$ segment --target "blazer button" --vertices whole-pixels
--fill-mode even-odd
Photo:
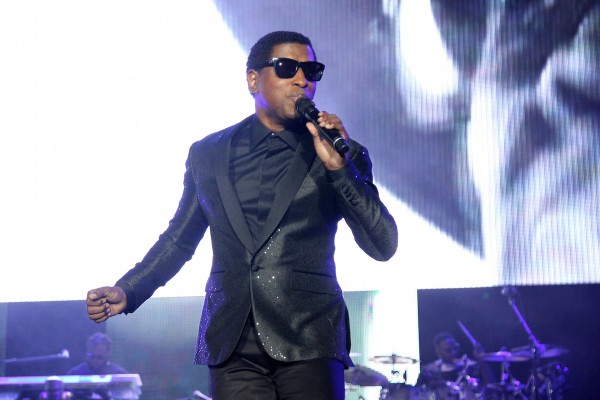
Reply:
[[[251,269],[252,272],[258,272],[260,270],[260,266],[258,265],[253,265]]]

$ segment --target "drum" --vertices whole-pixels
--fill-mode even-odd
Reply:
[[[421,399],[419,396],[419,390],[413,386],[402,383],[394,383],[387,385],[381,389],[379,400],[425,400],[425,398]]]
[[[380,400],[481,400],[485,398],[482,390],[478,385],[476,379],[472,382],[464,381],[459,384],[455,384],[451,382],[445,382],[445,384],[434,386],[425,386],[427,385],[415,386],[407,385],[403,383],[396,383],[387,385],[381,389],[380,396]]]
[[[524,394],[524,386],[519,383],[514,384],[510,383],[493,383],[487,385],[485,393],[485,400],[527,400],[528,397]]]
[[[458,384],[451,382],[445,382],[441,384],[424,387],[419,391],[420,395],[419,400],[481,400],[485,398],[482,388],[479,385],[477,379],[472,379],[469,381],[464,381]]]
[[[463,400],[480,400],[485,398],[484,393],[484,389],[480,383],[479,379],[470,378],[460,383],[459,387],[460,399]]]
[[[569,369],[563,364],[556,362],[550,362],[538,368],[536,376],[537,378],[537,398],[544,400],[561,400],[565,398],[568,387]]]

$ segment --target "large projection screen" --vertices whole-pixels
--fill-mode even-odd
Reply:
[[[245,83],[245,60],[250,47],[261,35],[274,30],[298,30],[311,38],[318,58],[327,67],[314,99],[319,108],[340,115],[352,137],[369,148],[379,192],[398,222],[401,240],[397,254],[388,263],[377,263],[360,252],[344,223],[339,226],[336,261],[339,280],[344,291],[373,291],[370,354],[418,355],[416,289],[435,288],[590,283],[600,282],[600,164],[600,73],[600,7],[597,1],[518,1],[460,2],[439,0],[269,1],[169,1],[11,0],[0,3],[0,133],[0,167],[3,188],[0,210],[0,303],[83,299],[88,289],[111,284],[143,257],[175,212],[182,189],[184,164],[189,146],[206,135],[237,122],[254,111]],[[154,297],[202,296],[211,258],[208,234],[191,262]]]

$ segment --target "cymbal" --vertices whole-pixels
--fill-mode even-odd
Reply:
[[[407,357],[394,354],[386,355],[374,356],[370,358],[370,361],[386,364],[413,364],[418,362],[418,360],[410,357]]]
[[[481,360],[495,362],[516,362],[527,361],[531,359],[533,355],[526,353],[513,353],[506,351],[496,351],[498,352],[487,353],[481,354],[478,358]]]
[[[547,344],[539,344],[539,358],[551,358],[560,356],[565,354],[569,352],[568,348]],[[510,350],[515,354],[528,354],[533,359],[533,355],[531,346],[519,346]]]
[[[384,386],[390,383],[388,380],[383,374],[364,366],[358,365],[356,367],[351,367],[344,371],[344,381],[351,384],[361,386]]]

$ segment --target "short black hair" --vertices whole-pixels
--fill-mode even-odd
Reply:
[[[246,72],[252,69],[256,69],[267,62],[271,59],[274,47],[280,44],[289,43],[296,43],[306,45],[310,47],[315,55],[315,62],[316,60],[316,54],[309,38],[300,33],[288,31],[276,31],[267,34],[260,38],[252,47],[248,56],[246,66]]]
[[[89,349],[97,345],[106,345],[109,350],[112,346],[112,341],[110,337],[106,334],[101,332],[96,332],[89,337],[87,341],[87,348]]]
[[[442,342],[449,339],[455,341],[454,337],[448,332],[442,332],[438,334],[433,338],[434,347],[435,345],[436,349],[440,344]]]

